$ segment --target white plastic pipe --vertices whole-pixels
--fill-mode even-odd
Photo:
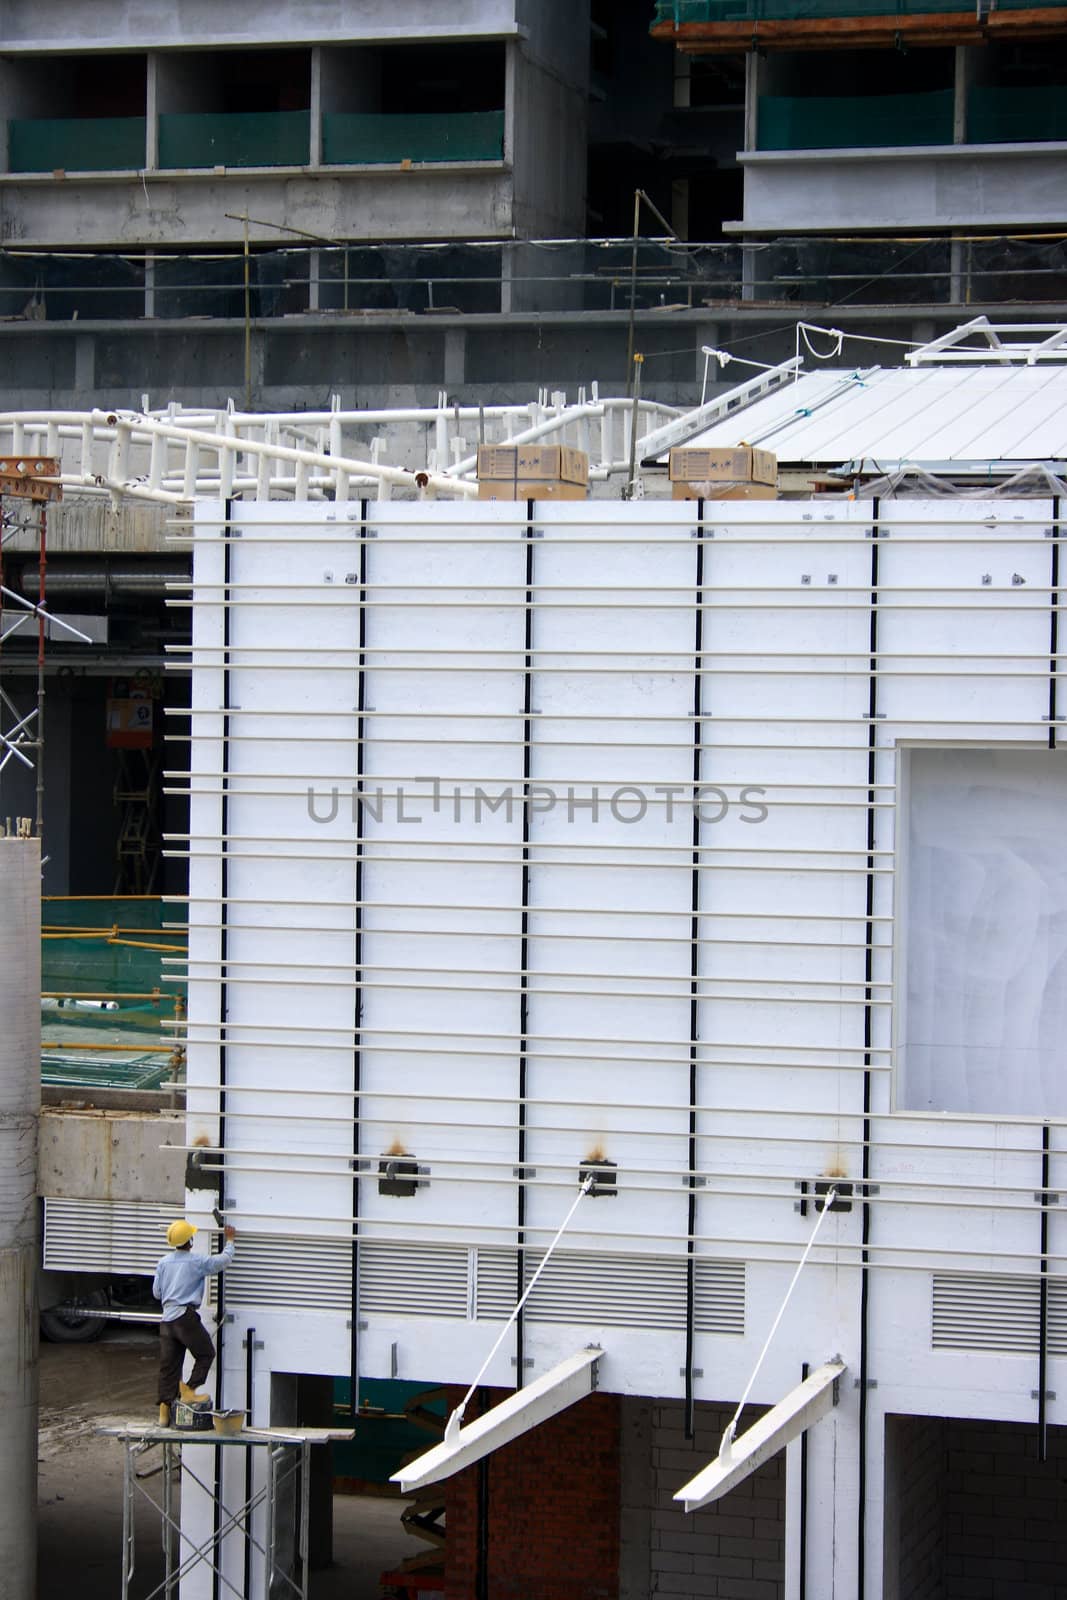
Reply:
[[[0,1413],[3,1443],[0,1452],[0,1583],[5,1600],[35,1600],[36,1582],[38,1350],[37,1267],[37,1137],[40,1096],[40,843],[34,839],[0,837]]]

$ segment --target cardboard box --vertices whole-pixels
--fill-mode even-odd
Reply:
[[[514,482],[507,480],[481,480],[478,487],[478,500],[483,501],[521,501],[528,500],[585,501],[588,497],[587,485],[568,482],[548,481]]]
[[[589,458],[584,450],[573,450],[565,445],[478,445],[478,485],[485,483],[509,483],[513,490],[523,487],[523,494],[493,494],[490,499],[527,499],[531,496],[525,491],[531,483],[570,483],[584,489],[589,481]],[[584,496],[554,496],[559,500],[585,497]],[[533,496],[544,499],[548,496]]]
[[[777,482],[777,459],[774,453],[745,445],[732,448],[676,447],[669,452],[669,476],[671,482],[745,482],[774,486]]]
[[[694,500],[702,498],[707,501],[773,501],[778,499],[778,488],[759,483],[736,483],[732,484],[676,482],[672,485],[672,500]]]

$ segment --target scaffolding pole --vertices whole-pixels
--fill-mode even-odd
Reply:
[[[224,1572],[223,1548],[231,1538],[240,1539],[243,1551],[259,1553],[262,1563],[262,1600],[283,1594],[290,1600],[308,1600],[311,1450],[317,1446],[354,1438],[353,1430],[248,1428],[229,1435],[123,1423],[99,1426],[97,1433],[118,1439],[124,1444],[121,1600],[173,1600],[184,1577],[200,1566],[212,1574],[216,1594],[240,1600],[253,1600],[253,1593],[237,1587]],[[149,1588],[135,1589],[137,1557],[135,1511],[142,1499],[158,1513],[164,1568],[162,1579]],[[255,1474],[241,1475],[245,1491],[236,1505],[227,1505],[224,1490],[215,1493],[224,1476],[215,1470],[222,1447],[262,1451],[265,1468],[258,1488],[251,1488]],[[214,1510],[211,1532],[199,1542],[182,1529],[180,1491],[175,1493],[177,1470],[206,1496]],[[295,1539],[291,1550],[278,1539],[278,1509],[281,1498],[292,1487],[296,1493]],[[211,1470],[197,1471],[188,1454],[208,1447],[214,1453],[204,1460]],[[158,1449],[162,1455],[146,1470],[138,1471],[138,1465]],[[261,1512],[262,1537],[253,1532],[253,1514]],[[146,1485],[158,1475],[162,1476],[158,1497]]]

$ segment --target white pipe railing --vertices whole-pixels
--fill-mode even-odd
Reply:
[[[172,405],[155,412],[56,411],[0,413],[0,446],[15,454],[42,452],[61,458],[60,482],[72,492],[109,494],[115,506],[126,498],[180,506],[200,495],[226,498],[238,493],[260,500],[332,497],[345,502],[353,488],[372,489],[378,498],[389,498],[395,488],[413,490],[419,498],[447,496],[466,500],[476,494],[476,457],[460,427],[473,424],[484,442],[569,441],[593,456],[592,476],[601,480],[629,468],[622,452],[633,402],[624,398],[599,399],[594,384],[591,401],[581,392],[577,403],[569,406],[563,393],[543,394],[527,405],[481,407],[448,405],[443,394],[437,407],[344,412],[336,401],[328,412],[244,414],[231,406],[218,411]],[[344,431],[395,425],[423,430],[423,438],[407,439],[406,454],[420,456],[427,466],[401,466],[382,459],[390,442],[380,435],[370,443],[369,455],[347,453]],[[639,400],[639,411],[652,433],[679,415],[674,408]]]

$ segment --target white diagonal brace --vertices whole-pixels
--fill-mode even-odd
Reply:
[[[391,1476],[391,1481],[399,1482],[402,1494],[448,1477],[485,1456],[585,1397],[595,1388],[595,1367],[603,1352],[600,1347],[590,1346],[571,1356],[467,1425],[459,1429],[452,1440],[437,1445]]]
[[[822,1365],[761,1418],[739,1438],[727,1446],[727,1450],[676,1492],[673,1500],[683,1502],[685,1511],[690,1512],[718,1499],[753,1473],[766,1461],[832,1408],[836,1399],[836,1384],[846,1369],[844,1362],[834,1359]]]

